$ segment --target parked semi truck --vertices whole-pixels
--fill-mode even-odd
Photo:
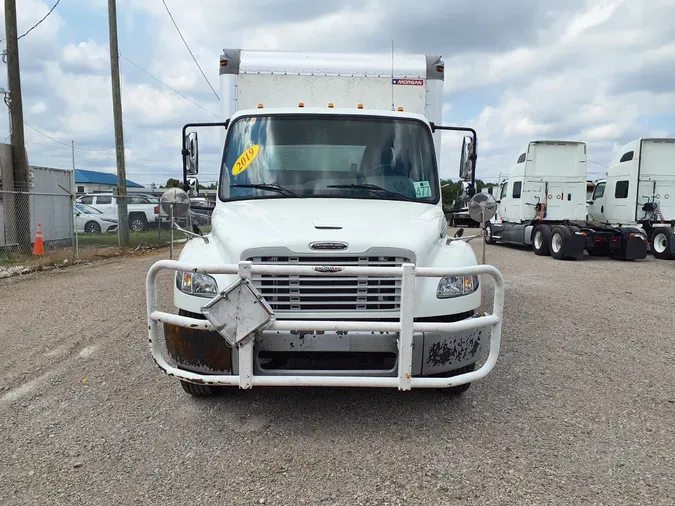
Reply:
[[[475,174],[477,138],[472,128],[441,126],[444,65],[440,55],[328,54],[226,49],[220,59],[220,84],[223,122],[187,124],[183,130],[184,190],[167,191],[162,203],[180,210],[188,194],[197,195],[198,127],[221,129],[223,146],[217,199],[208,235],[190,234],[178,260],[161,260],[152,266],[146,279],[150,351],[161,369],[180,380],[184,390],[193,395],[209,395],[216,386],[332,386],[416,388],[446,388],[458,394],[489,373],[498,358],[504,293],[501,274],[491,265],[479,265],[467,238],[446,235],[448,226],[442,207],[439,172],[441,130],[454,130],[465,135],[460,159]],[[175,272],[172,298],[177,311],[159,311],[156,277],[164,268]],[[486,276],[494,279],[493,312],[478,312]]]
[[[485,240],[490,244],[503,243],[531,246],[536,255],[549,255],[556,259],[580,259],[586,251],[593,256],[608,256],[615,259],[630,260],[647,258],[647,237],[642,229],[628,224],[616,225],[589,221],[587,214],[587,148],[584,142],[570,141],[538,140],[529,142],[520,153],[516,163],[510,170],[507,180],[501,182],[497,198],[498,206],[497,214],[486,226]]]
[[[641,138],[627,143],[617,152],[608,169],[607,178],[597,181],[594,191],[588,202],[588,215],[591,220],[620,227],[632,226],[640,226],[649,237],[649,243],[652,254],[658,259],[675,259],[675,163],[675,138]]]

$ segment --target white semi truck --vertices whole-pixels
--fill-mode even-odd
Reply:
[[[590,219],[598,222],[612,224],[616,226],[640,226],[649,235],[651,253],[658,259],[675,259],[675,138],[640,138],[625,144],[616,154],[607,171],[607,178],[597,181],[593,194],[588,203],[588,214]]]
[[[162,370],[180,380],[184,390],[192,395],[210,395],[217,386],[331,386],[415,388],[444,388],[460,393],[492,371],[499,353],[504,292],[501,274],[493,265],[479,265],[467,237],[449,237],[441,199],[439,168],[441,130],[465,132],[461,158],[466,171],[475,172],[477,138],[472,128],[440,126],[444,69],[440,55],[328,54],[227,49],[220,59],[220,82],[223,122],[210,124],[192,123],[183,128],[184,189],[195,196],[198,150],[196,127],[221,128],[223,145],[217,200],[212,216],[212,228],[208,235],[191,234],[178,259],[154,263],[147,275],[147,307],[151,355]],[[159,311],[156,276],[164,269],[175,271],[173,302],[178,311]],[[164,194],[163,203],[182,213],[188,194],[175,189]],[[483,312],[481,297],[486,277],[494,279],[493,312]]]
[[[644,259],[647,254],[647,239],[643,230],[626,224],[614,225],[589,221],[587,214],[587,148],[585,142],[548,140],[530,141],[521,151],[515,165],[510,168],[508,179],[500,183],[497,197],[498,209],[494,218],[486,224],[485,240],[490,244],[501,243],[530,246],[537,255],[549,255],[556,259],[580,259],[586,251],[593,256],[608,256],[615,259],[629,260]]]

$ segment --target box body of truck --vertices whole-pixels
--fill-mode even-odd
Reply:
[[[501,275],[493,266],[480,266],[469,243],[447,237],[447,223],[442,208],[439,174],[440,136],[442,105],[443,63],[439,56],[411,55],[329,54],[226,50],[220,60],[223,154],[217,200],[208,236],[189,239],[177,261],[157,262],[148,275],[148,310],[152,355],[163,370],[180,378],[187,392],[200,395],[208,386],[302,385],[466,388],[471,381],[484,377],[493,367],[499,352],[503,290]],[[175,270],[174,301],[178,315],[157,311],[155,276],[161,269]],[[494,314],[480,314],[482,275],[495,279]],[[162,329],[168,357],[160,354],[158,340]],[[192,146],[184,143],[184,156],[188,157]],[[475,368],[487,351],[485,364]]]
[[[599,180],[588,203],[588,215],[593,220],[618,226],[641,226],[649,236],[651,252],[659,259],[675,259],[675,166],[672,162],[675,158],[675,138],[643,138],[629,142],[618,151],[607,170],[607,179]]]
[[[413,54],[381,54],[325,53],[230,49],[225,49],[220,58],[220,80],[221,114],[223,118],[228,118],[241,109],[273,108],[326,107],[354,109],[360,107],[366,110],[399,110],[420,114],[433,123],[440,124],[442,119],[444,65],[441,55]],[[440,132],[434,132],[434,138],[437,158],[440,162]],[[225,131],[221,139],[224,143]]]
[[[592,223],[587,220],[587,196],[588,192],[587,169],[587,147],[583,141],[531,141],[521,152],[515,165],[510,169],[508,179],[500,183],[497,213],[487,228],[486,240],[490,243],[500,242],[530,246],[537,255],[550,255],[557,259],[581,259],[586,251],[595,256],[610,256],[617,259],[631,260],[646,258],[646,240],[640,229],[616,227],[600,223]]]

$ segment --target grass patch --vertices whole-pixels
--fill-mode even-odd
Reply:
[[[164,246],[169,244],[171,239],[171,230],[167,228],[163,228],[159,230],[153,229],[141,232],[130,232],[129,237],[129,246],[136,246],[142,244],[154,246]],[[78,234],[79,247],[83,248],[113,246],[118,246],[118,238],[117,233],[111,233],[107,234]],[[174,241],[185,239],[186,235],[179,231],[174,231]],[[210,231],[210,226],[202,226],[200,228],[205,235]]]

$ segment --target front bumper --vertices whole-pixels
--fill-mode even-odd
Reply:
[[[495,267],[483,265],[454,269],[417,268],[410,264],[399,267],[348,267],[335,272],[334,276],[374,275],[399,276],[403,278],[400,317],[399,321],[330,321],[326,320],[296,321],[272,319],[266,326],[231,346],[212,324],[201,315],[184,316],[157,311],[156,276],[161,269],[210,273],[238,274],[242,280],[255,273],[316,275],[311,266],[257,266],[247,262],[214,268],[207,268],[166,260],[153,265],[147,275],[147,298],[149,339],[152,356],[158,366],[168,374],[192,383],[250,388],[256,386],[323,386],[396,387],[400,389],[453,387],[483,378],[495,365],[500,350],[501,322],[504,294],[502,276]],[[471,274],[491,276],[495,281],[493,313],[476,315],[456,321],[442,322],[414,322],[412,313],[415,277],[444,277]],[[488,348],[489,352],[485,362],[478,370],[450,376],[451,372],[477,362]],[[160,346],[160,323],[164,328],[164,339],[169,356],[165,359]]]
[[[253,374],[258,375],[293,376],[297,375],[372,376],[396,377],[397,373],[399,332],[379,332],[365,331],[343,332],[265,331],[256,335],[253,342]],[[412,361],[412,377],[444,374],[474,364],[482,357],[488,342],[488,333],[479,328],[456,333],[432,332],[413,332]],[[207,375],[222,374],[238,374],[238,350],[230,348],[218,332],[192,329],[164,322],[164,340],[170,361],[179,369]]]

